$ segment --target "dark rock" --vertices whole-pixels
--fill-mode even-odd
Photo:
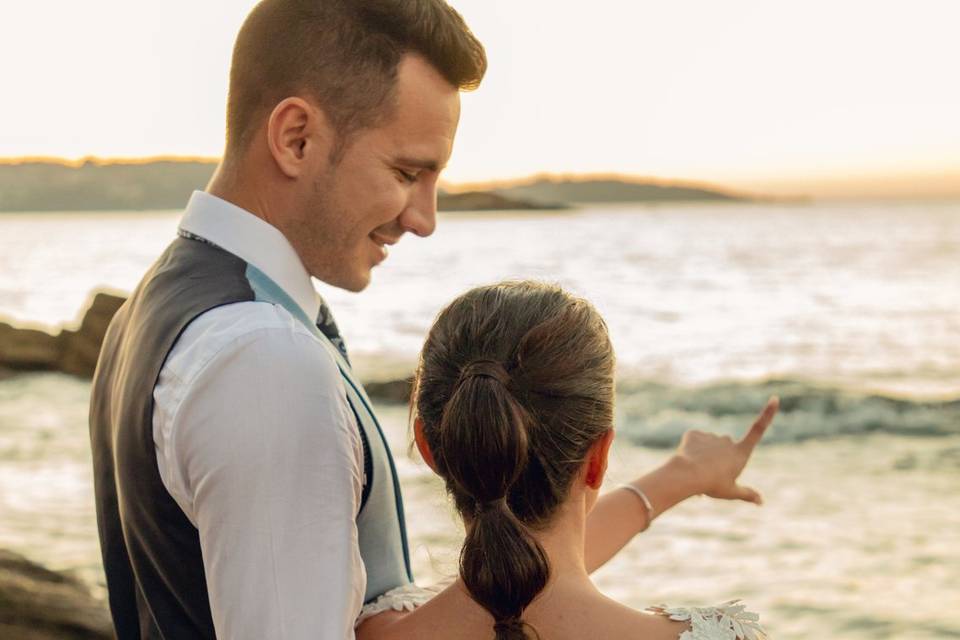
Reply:
[[[49,570],[9,551],[0,550],[0,637],[21,640],[106,640],[114,637],[112,625],[106,604],[91,596],[86,587],[74,577]]]
[[[58,368],[63,372],[86,377],[92,377],[106,331],[113,316],[124,302],[126,298],[98,291],[84,315],[78,331],[63,330],[58,337],[62,349]]]
[[[94,296],[82,319],[79,330],[65,329],[55,336],[39,330],[17,328],[0,322],[0,378],[4,377],[2,369],[25,371],[47,371],[54,370],[86,377],[92,377],[106,330],[113,316],[126,298],[98,291]]]
[[[410,400],[412,391],[412,378],[408,378],[402,380],[380,381],[365,382],[363,386],[370,398],[388,403],[408,404]]]
[[[15,370],[52,370],[57,368],[60,354],[60,347],[57,338],[42,331],[31,329],[19,329],[7,324],[0,323],[0,365]]]
[[[92,377],[107,328],[112,318],[125,301],[124,297],[97,291],[83,317],[78,330],[63,329],[56,337],[39,330],[13,328],[9,325],[0,323],[0,380],[11,375],[16,371],[31,371],[54,370],[85,377]],[[385,403],[409,404],[412,390],[412,378],[408,378],[366,382],[364,386],[369,397]]]

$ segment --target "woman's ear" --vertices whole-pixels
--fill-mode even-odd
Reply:
[[[418,417],[414,421],[414,437],[418,451],[428,466],[436,473],[436,465],[431,451],[424,435],[423,430],[424,425],[422,418]]]
[[[614,430],[611,428],[596,442],[592,446],[588,454],[585,477],[585,483],[592,489],[598,490],[602,484],[607,467],[609,452],[614,436]]]

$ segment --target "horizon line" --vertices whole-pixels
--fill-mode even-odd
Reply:
[[[443,186],[454,186],[459,190],[467,190],[487,185],[491,188],[503,188],[528,184],[543,180],[563,180],[576,182],[599,180],[617,180],[625,182],[639,182],[664,186],[707,187],[723,191],[729,195],[747,195],[741,192],[706,181],[690,179],[660,177],[643,174],[631,174],[619,172],[559,172],[541,171],[535,173],[514,177],[456,182],[441,180],[439,184]],[[159,162],[170,162],[216,164],[221,161],[221,157],[203,156],[182,156],[171,154],[139,157],[104,157],[89,155],[71,159],[57,156],[38,156],[0,157],[0,166],[7,166],[25,164],[53,164],[75,168],[90,164],[105,166],[120,164],[147,164]]]
[[[5,166],[36,163],[53,164],[77,168],[88,163],[99,165],[122,164],[146,164],[154,162],[219,163],[222,158],[209,156],[183,156],[172,154],[160,155],[136,157],[103,157],[92,155],[88,155],[75,158],[70,158],[38,155],[34,156],[18,156],[0,157],[0,166]]]
[[[720,185],[712,181],[691,179],[658,177],[645,174],[631,174],[616,172],[586,172],[582,173],[542,171],[525,176],[455,183],[443,181],[442,185],[453,187],[455,193],[473,190],[489,190],[532,185],[540,181],[561,182],[615,181],[630,184],[652,185],[666,187],[705,189],[735,198],[758,199],[771,198],[780,199],[807,198],[807,195],[767,196],[749,192],[749,190],[733,188]]]
[[[475,181],[459,182],[439,180],[438,187],[450,193],[460,193],[476,190],[484,191],[530,185],[543,180],[551,181],[584,182],[609,180],[632,184],[652,185],[666,187],[692,188],[707,190],[734,198],[757,200],[806,200],[810,196],[797,194],[772,196],[767,194],[752,193],[746,190],[722,186],[714,182],[691,179],[658,177],[654,176],[614,172],[558,173],[542,171],[523,176]],[[73,159],[51,156],[0,157],[0,166],[12,166],[26,164],[51,164],[74,168],[79,168],[88,164],[99,166],[123,165],[140,165],[163,162],[218,164],[222,158],[203,156],[162,155],[139,157],[120,157],[106,158],[90,155]]]
[[[823,200],[878,199],[882,200],[951,199],[960,198],[960,167],[946,167],[939,170],[903,171],[895,173],[881,171],[831,175],[794,173],[785,173],[779,176],[764,175],[709,179],[667,177],[611,171],[558,172],[540,171],[524,175],[455,182],[445,179],[439,180],[439,187],[454,193],[472,190],[506,188],[531,184],[541,180],[580,182],[599,180],[615,180],[620,182],[675,187],[703,188],[735,197],[763,200]],[[44,155],[0,157],[0,167],[27,164],[50,164],[76,168],[89,164],[100,166],[121,165],[141,165],[160,162],[214,164],[221,162],[221,157],[196,155],[159,154],[139,157],[123,156],[107,157],[88,155],[72,158]],[[901,184],[912,179],[926,183],[915,192]],[[891,181],[900,182],[899,188],[892,189]],[[723,186],[732,183],[738,186]]]

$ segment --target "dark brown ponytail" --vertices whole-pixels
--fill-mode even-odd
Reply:
[[[612,427],[614,358],[604,322],[590,304],[552,285],[523,280],[476,288],[459,297],[440,313],[421,352],[414,395],[416,413],[423,420],[423,433],[438,470],[468,527],[460,558],[460,575],[472,597],[493,615],[496,640],[526,640],[537,631],[522,620],[523,613],[551,578],[548,558],[533,533],[546,526],[567,495],[573,478],[582,465],[590,447]]]
[[[472,597],[494,615],[496,640],[521,640],[527,637],[520,622],[523,610],[546,585],[549,575],[549,566],[543,549],[511,511],[506,498],[509,489],[525,466],[527,459],[527,425],[530,419],[507,388],[508,375],[498,362],[478,360],[467,365],[462,372],[455,391],[446,406],[440,424],[441,449],[448,452],[457,451],[456,455],[445,456],[449,478],[464,494],[474,499],[474,508],[460,556],[460,574]]]

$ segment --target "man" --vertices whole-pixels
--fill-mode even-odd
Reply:
[[[238,35],[232,62],[224,159],[206,191],[192,195],[177,238],[144,278],[109,327],[93,385],[91,419],[98,520],[111,609],[119,639],[136,638],[347,638],[362,602],[411,580],[399,487],[390,454],[364,394],[353,375],[333,318],[313,289],[310,276],[355,292],[367,286],[371,271],[405,232],[427,237],[434,230],[438,176],[450,155],[459,116],[459,90],[478,86],[487,65],[483,49],[457,14],[441,0],[264,0],[253,10]]]
[[[353,637],[353,623],[362,604],[411,580],[402,502],[391,455],[330,313],[313,288],[310,276],[351,291],[361,291],[393,245],[407,232],[426,237],[434,231],[438,175],[449,159],[459,117],[459,91],[478,86],[486,70],[485,52],[457,14],[441,0],[264,0],[253,10],[238,35],[231,68],[226,153],[206,191],[192,194],[177,237],[146,275],[110,325],[93,384],[90,418],[98,521],[111,610],[118,638],[340,639]],[[734,483],[750,452],[701,434],[670,463],[634,483],[660,512],[695,492],[758,501],[757,494]],[[591,516],[588,557],[592,569],[606,561],[655,516],[630,491],[615,491],[601,499]]]

